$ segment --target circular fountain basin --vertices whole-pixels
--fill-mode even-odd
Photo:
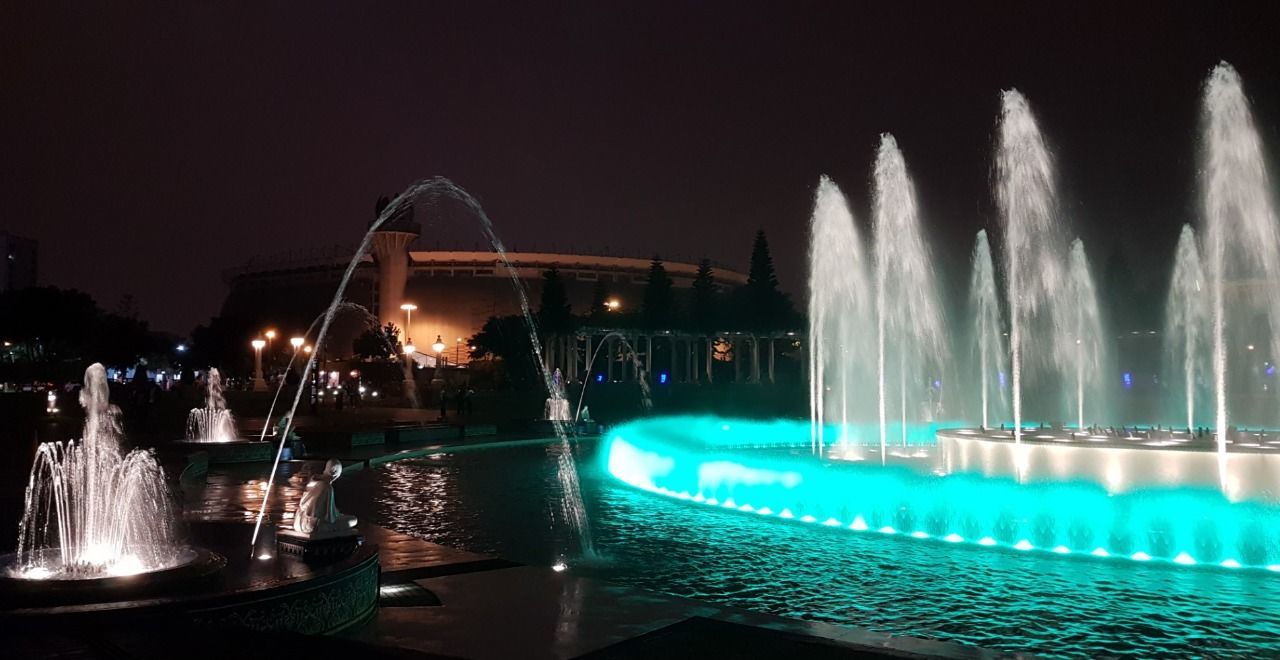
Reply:
[[[910,445],[881,452],[880,444],[817,449],[807,421],[756,421],[707,418],[654,418],[621,425],[610,432],[605,453],[606,472],[622,482],[651,493],[777,523],[809,524],[842,532],[872,534],[906,541],[954,544],[992,551],[1033,552],[1047,555],[1280,572],[1280,503],[1265,499],[1238,498],[1214,485],[1204,485],[1177,457],[1208,458],[1216,470],[1216,454],[1139,450],[1099,449],[1085,442],[1078,448],[1063,447],[1049,439],[1037,446],[975,440],[950,441],[946,431],[932,447]],[[1150,481],[1132,465],[1170,471],[1163,481]],[[1126,472],[1125,489],[1107,486],[1108,472]],[[1227,465],[1228,477],[1247,480],[1251,473],[1234,464]],[[1017,455],[1029,453],[1034,457],[1021,465]]]
[[[146,567],[126,559],[106,568],[87,569],[83,572],[57,569],[59,554],[57,549],[44,549],[38,567],[20,571],[14,567],[16,556],[12,554],[0,556],[0,605],[4,608],[43,607],[127,600],[159,594],[185,584],[212,576],[226,565],[226,559],[215,553],[199,547],[182,546],[174,549],[171,560],[157,567]]]

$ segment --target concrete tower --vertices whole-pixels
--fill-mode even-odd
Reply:
[[[390,322],[401,328],[404,324],[404,312],[399,308],[405,301],[404,294],[409,271],[408,245],[421,234],[421,227],[414,219],[414,211],[412,205],[405,205],[397,211],[395,216],[387,220],[373,236],[371,250],[378,268],[378,316],[382,325]],[[376,215],[380,215],[390,201],[384,197],[379,199],[376,209]],[[410,336],[408,327],[403,329],[402,341]]]

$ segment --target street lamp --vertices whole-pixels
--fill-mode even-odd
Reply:
[[[440,358],[442,353],[446,346],[442,339],[441,335],[438,334],[436,340],[432,345],[432,349],[436,352],[438,361]]]
[[[411,343],[411,313],[417,309],[416,304],[407,302],[400,305],[400,307],[406,314],[406,322],[404,330],[406,341],[406,343]]]
[[[250,342],[255,352],[255,369],[253,383],[252,387],[254,391],[266,391],[267,387],[263,377],[262,364],[262,350],[266,345],[267,342],[261,339],[255,339]]]
[[[618,311],[621,307],[621,301],[615,298],[613,298],[608,300],[605,304],[606,310],[613,312]]]
[[[460,364],[460,352],[463,339],[462,337],[457,337],[455,345],[455,365]]]
[[[296,353],[298,349],[302,347],[305,341],[304,337],[292,337],[289,341],[295,353]]]

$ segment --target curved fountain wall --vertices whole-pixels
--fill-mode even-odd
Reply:
[[[1233,501],[1216,488],[1183,484],[1175,487],[1136,484],[1124,491],[1110,492],[1105,484],[1089,480],[1087,473],[1021,482],[1016,475],[946,469],[946,444],[901,454],[887,465],[823,460],[808,455],[809,425],[796,421],[761,422],[707,418],[666,418],[628,423],[611,431],[605,456],[607,473],[627,484],[660,495],[768,519],[818,525],[862,533],[1024,552],[1280,571],[1280,507],[1259,501]]]

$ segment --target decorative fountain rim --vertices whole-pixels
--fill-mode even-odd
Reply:
[[[26,607],[75,605],[113,601],[127,601],[146,596],[152,596],[176,586],[209,577],[222,570],[227,564],[227,560],[219,554],[197,546],[181,545],[176,547],[182,561],[152,570],[126,575],[77,578],[56,578],[38,579],[15,576],[9,572],[16,558],[14,553],[0,555],[0,567],[6,567],[0,578],[0,610]]]
[[[1108,561],[1126,561],[1137,564],[1164,565],[1181,569],[1231,570],[1262,574],[1280,574],[1280,563],[1249,564],[1230,558],[1220,561],[1199,561],[1185,550],[1172,557],[1153,556],[1143,551],[1116,554],[1100,546],[1093,550],[1069,548],[1065,545],[1039,546],[1024,538],[1012,543],[999,540],[990,535],[979,538],[965,538],[956,533],[932,534],[920,529],[911,531],[871,525],[859,514],[851,521],[796,514],[786,508],[776,511],[767,506],[757,507],[746,501],[739,502],[730,497],[722,500],[686,490],[676,490],[654,483],[651,474],[643,474],[615,462],[615,452],[622,444],[622,451],[656,454],[654,445],[672,447],[697,455],[706,462],[725,462],[729,456],[744,451],[750,453],[763,449],[809,449],[808,440],[758,438],[746,441],[695,437],[697,431],[690,422],[683,425],[680,434],[661,438],[645,447],[624,435],[659,422],[682,418],[674,416],[637,420],[620,425],[609,433],[608,448],[603,454],[606,473],[616,480],[640,490],[693,504],[791,523],[878,536],[907,537],[911,540],[1072,559]],[[687,419],[715,420],[707,429],[729,433],[740,425],[809,427],[806,420],[759,420],[708,417]],[[852,468],[855,464],[813,456],[807,458],[833,468]],[[656,456],[650,467],[665,461],[674,462],[671,456]],[[904,469],[901,465],[889,469]]]

